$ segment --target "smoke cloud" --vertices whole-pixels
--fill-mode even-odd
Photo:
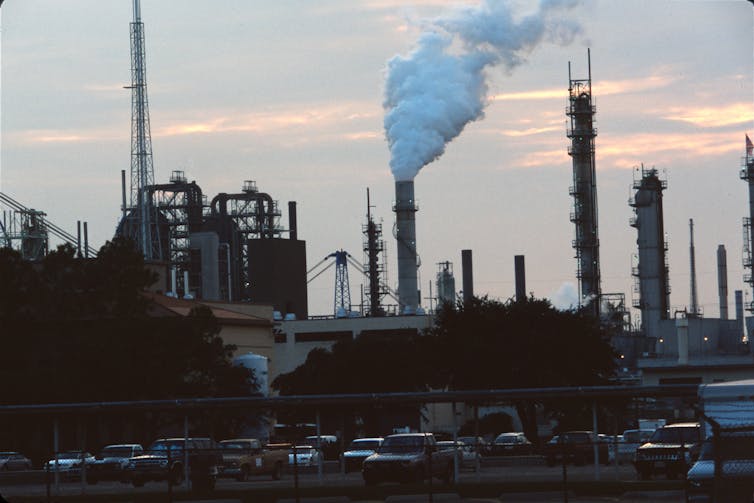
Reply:
[[[388,63],[383,106],[386,112],[384,126],[391,154],[390,166],[396,181],[411,181],[422,167],[441,156],[447,144],[460,134],[467,124],[483,117],[488,88],[484,71],[487,66],[500,66],[509,72],[526,61],[526,57],[536,46],[545,41],[560,44],[569,44],[581,30],[576,23],[562,17],[562,10],[576,5],[577,0],[541,0],[535,13],[515,18],[507,0],[485,0],[478,5],[459,8],[451,13],[428,21],[412,52],[406,56],[394,56]]]

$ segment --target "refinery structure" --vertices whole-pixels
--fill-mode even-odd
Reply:
[[[313,347],[328,346],[341,339],[385,330],[412,333],[430,327],[436,307],[470,299],[474,294],[472,250],[461,250],[462,290],[457,289],[452,260],[438,263],[434,291],[421,292],[419,277],[420,249],[432,240],[419,241],[421,223],[414,191],[414,180],[396,179],[393,236],[396,252],[397,288],[391,288],[387,275],[387,257],[382,225],[374,216],[368,191],[363,236],[363,265],[345,250],[336,250],[313,267],[307,267],[306,242],[299,239],[295,200],[287,203],[287,224],[280,203],[250,180],[240,180],[238,188],[212,195],[204,194],[198,182],[188,180],[183,171],[173,171],[167,183],[158,183],[154,172],[147,89],[145,43],[139,0],[134,0],[131,28],[131,138],[130,178],[122,171],[121,219],[113,234],[132,238],[148,264],[161,274],[155,291],[167,297],[214,302],[272,305],[278,372],[293,370]],[[667,181],[656,167],[636,167],[629,202],[635,214],[625,227],[636,234],[636,248],[631,272],[636,282],[627,306],[626,294],[602,292],[597,198],[595,105],[592,89],[591,59],[587,53],[588,70],[586,79],[573,79],[569,62],[566,98],[568,153],[572,160],[572,185],[566,188],[574,200],[569,220],[574,226],[575,275],[581,307],[613,327],[613,344],[622,359],[623,376],[629,381],[640,375],[644,383],[699,382],[713,373],[721,379],[754,369],[744,312],[754,312],[754,302],[744,304],[742,291],[735,291],[735,316],[728,316],[727,251],[722,243],[717,250],[720,318],[706,318],[697,301],[693,224],[690,220],[689,252],[691,296],[686,310],[673,310],[670,303],[669,263],[663,209]],[[86,223],[78,223],[75,235],[48,221],[44,212],[27,207],[1,192],[0,246],[19,250],[25,260],[39,260],[46,255],[51,235],[76,247],[80,257],[94,257],[97,252],[88,244]],[[754,291],[753,255],[754,245],[754,156],[749,142],[740,175],[749,187],[749,213],[743,224],[744,281]],[[307,283],[325,271],[319,266],[336,267],[332,314],[325,316],[310,316]],[[524,255],[515,256],[516,300],[526,300]],[[349,284],[348,266],[367,281],[360,302],[355,300]]]

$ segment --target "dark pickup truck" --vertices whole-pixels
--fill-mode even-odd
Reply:
[[[437,448],[437,443],[432,433],[409,433],[386,436],[377,451],[364,460],[362,471],[364,480],[367,485],[372,485],[387,481],[402,482],[422,482],[434,476],[449,484],[454,478],[454,452],[450,450],[441,450]]]
[[[187,471],[195,490],[210,490],[214,488],[222,463],[222,459],[219,447],[214,441],[208,438],[169,438],[156,440],[144,454],[131,458],[127,468],[130,474],[131,481],[135,487],[143,486],[146,481],[168,481],[173,485],[179,485],[183,483]],[[188,471],[185,467],[188,460]]]

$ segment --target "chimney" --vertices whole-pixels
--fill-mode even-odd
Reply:
[[[289,239],[293,240],[297,240],[297,224],[296,201],[289,201],[288,204],[289,226]]]
[[[696,279],[695,258],[694,235],[694,228],[693,219],[689,219],[690,237],[690,246],[689,250],[690,264],[690,299],[689,314],[695,316],[699,315]]]
[[[689,355],[688,318],[677,318],[675,321],[677,333],[678,349],[678,365],[688,365],[689,361]]]
[[[720,319],[728,319],[728,296],[727,273],[727,256],[725,246],[722,244],[718,246],[717,253],[718,279],[719,303],[719,315]]]
[[[744,319],[743,296],[743,290],[735,290],[734,293],[735,298],[736,320],[740,330],[744,338],[747,338],[746,328],[744,325]]]
[[[418,267],[416,241],[415,216],[417,209],[414,196],[414,181],[396,181],[395,186],[396,199],[394,210],[396,214],[396,230],[398,265],[398,288],[399,306],[401,314],[415,314],[419,304],[418,281]]]
[[[473,286],[473,273],[472,254],[472,250],[468,249],[462,251],[462,277],[463,299],[464,303],[469,302],[474,295]]]
[[[515,295],[516,301],[524,301],[526,298],[525,269],[525,255],[514,255],[515,277]]]

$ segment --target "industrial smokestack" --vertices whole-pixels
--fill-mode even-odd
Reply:
[[[694,228],[693,219],[689,219],[690,239],[689,255],[690,259],[690,314],[696,316],[699,314],[698,307],[696,279],[695,258],[694,237]]]
[[[414,181],[396,181],[395,187],[396,199],[394,211],[396,212],[396,228],[398,267],[398,293],[400,310],[401,314],[414,314],[419,304],[418,283],[418,266],[416,244],[415,215],[417,209],[414,197]]]
[[[525,259],[524,255],[514,255],[515,277],[515,289],[516,301],[522,301],[526,299],[525,269]]]
[[[747,337],[746,330],[744,323],[744,318],[743,295],[743,290],[734,290],[735,303],[736,315],[736,320],[743,337]]]
[[[717,253],[718,279],[719,301],[719,313],[720,319],[728,319],[728,295],[727,272],[727,256],[725,246],[721,244],[718,246]]]
[[[296,201],[289,201],[288,204],[289,226],[289,238],[292,240],[297,240],[297,224]]]
[[[462,276],[463,298],[464,303],[470,301],[474,295],[473,280],[472,250],[468,249],[462,251]]]

